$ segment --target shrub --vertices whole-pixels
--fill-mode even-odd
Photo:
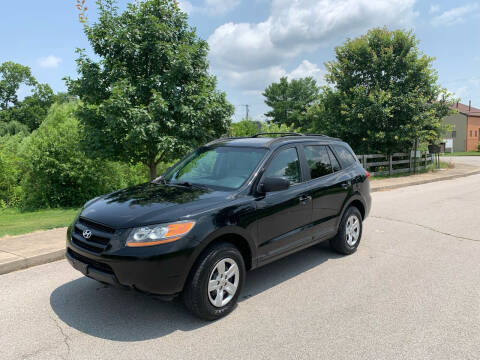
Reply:
[[[20,176],[20,160],[17,154],[20,143],[24,137],[24,132],[13,136],[7,135],[0,138],[0,208],[18,206],[21,197]]]
[[[301,130],[296,129],[292,126],[288,126],[284,124],[279,125],[273,122],[259,122],[245,119],[236,123],[232,123],[229,133],[230,136],[239,137],[245,137],[252,136],[260,132],[268,132],[272,133],[277,132],[298,132]]]
[[[46,118],[39,128],[32,133],[22,144],[21,156],[23,161],[22,192],[22,203],[24,207],[30,208],[53,207],[68,207],[81,205],[87,200],[99,195],[146,180],[146,170],[141,166],[135,166],[87,158],[80,148],[81,134],[78,121],[73,115],[78,104],[71,102],[62,104],[54,104],[49,111]]]
[[[477,146],[477,150],[480,151],[480,141]]]

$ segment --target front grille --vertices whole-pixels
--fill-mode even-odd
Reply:
[[[94,260],[81,255],[75,252],[70,249],[68,249],[68,254],[72,257],[82,262],[87,264],[96,269],[107,273],[114,274],[113,269],[108,265],[104,263],[100,262]]]
[[[105,250],[111,239],[115,231],[115,229],[108,227],[104,225],[93,222],[84,218],[80,218],[75,224],[72,233],[72,241],[75,245],[80,247],[84,249],[95,253],[99,253]],[[86,230],[91,231],[91,235],[88,239],[83,236],[83,232]]]
[[[95,229],[104,232],[112,234],[115,232],[115,229],[106,226],[98,223],[93,222],[85,218],[80,217],[78,221],[79,223],[92,229]]]

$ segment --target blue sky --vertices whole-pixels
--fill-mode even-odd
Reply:
[[[218,78],[219,88],[227,92],[228,99],[236,106],[235,120],[240,120],[245,114],[244,104],[250,104],[250,115],[261,120],[266,109],[261,93],[267,85],[283,76],[296,77],[313,76],[323,84],[324,62],[333,59],[335,46],[342,44],[347,37],[354,37],[375,26],[386,26],[391,29],[414,29],[423,53],[436,58],[434,65],[438,72],[440,84],[456,94],[465,103],[471,100],[473,106],[480,107],[480,3],[472,1],[355,0],[179,0],[181,6],[189,15],[190,25],[196,26],[199,36],[209,41],[211,70]],[[55,91],[65,90],[65,84],[62,78],[66,76],[76,77],[75,52],[76,47],[89,49],[89,45],[78,21],[75,0],[50,0],[46,1],[16,0],[2,3],[0,62],[11,60],[31,67],[34,75],[39,81],[49,83]],[[93,0],[87,0],[89,22],[96,21],[96,7]],[[125,5],[126,0],[120,0],[121,4]]]

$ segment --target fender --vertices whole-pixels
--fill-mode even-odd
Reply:
[[[185,276],[182,280],[183,284],[182,289],[193,267],[201,253],[211,244],[216,240],[224,236],[237,236],[243,238],[247,242],[249,249],[251,255],[249,260],[251,265],[251,269],[255,268],[257,264],[257,253],[255,243],[251,236],[247,230],[241,227],[234,225],[215,230],[202,240],[195,246],[194,251],[190,257],[190,260],[188,266],[188,271],[185,272]]]
[[[343,206],[340,214],[337,219],[336,227],[338,230],[338,227],[345,212],[351,204],[355,201],[360,201],[362,204],[365,210],[367,211],[367,207],[366,202],[362,195],[357,191],[355,191],[351,196],[346,199]]]

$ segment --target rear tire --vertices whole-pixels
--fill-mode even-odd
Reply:
[[[236,304],[243,287],[246,273],[244,260],[239,250],[233,245],[229,243],[218,243],[207,249],[200,257],[196,263],[188,280],[184,290],[183,297],[185,305],[193,314],[202,319],[212,321],[227,315],[233,310]]]
[[[351,206],[345,212],[340,223],[337,235],[330,240],[330,245],[333,250],[341,254],[348,255],[354,253],[358,247],[361,239],[363,227],[361,214],[357,207]]]

